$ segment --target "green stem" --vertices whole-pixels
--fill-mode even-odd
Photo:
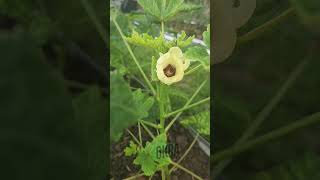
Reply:
[[[166,85],[165,85],[160,82],[157,83],[158,95],[160,97],[158,97],[160,112],[160,133],[166,133],[165,128],[165,117],[164,117],[166,112],[165,111],[165,104],[164,104],[167,100],[168,96],[167,95],[167,89]],[[162,171],[164,176],[161,178],[165,178],[166,180],[170,180],[170,175],[169,171],[168,166],[166,166],[162,168]]]
[[[140,147],[143,147],[141,143],[139,141],[129,129],[126,129],[126,130],[134,140]]]
[[[148,125],[154,128],[158,129],[161,127],[159,125],[146,121],[142,120],[138,120],[142,123]]]
[[[153,140],[155,138],[153,134],[146,125],[143,124],[145,123],[141,123],[141,124],[146,131],[152,138]]]
[[[162,180],[166,180],[165,176],[166,178],[165,173],[164,169],[163,168],[161,171],[161,178]]]
[[[199,180],[203,180],[203,179],[191,171],[187,169],[179,164],[172,161],[171,160],[171,164],[176,167],[184,171],[189,174],[195,178]]]
[[[294,8],[289,8],[278,16],[274,18],[262,25],[258,27],[244,35],[239,37],[237,41],[238,44],[242,44],[250,41],[257,38],[263,34],[267,31],[271,29],[275,26],[279,24],[293,15],[295,12]]]
[[[138,68],[141,74],[149,87],[155,97],[156,93],[154,88],[149,80],[141,67],[141,66],[135,56],[130,46],[126,40],[124,35],[123,32],[122,32],[120,27],[115,19],[113,18],[112,20],[121,36],[123,41],[129,52],[134,61]]]
[[[207,98],[206,98],[195,103],[182,108],[174,111],[165,115],[165,118],[167,118],[171,116],[184,111],[195,107],[204,103],[208,101],[210,101],[210,97],[209,97]]]
[[[241,145],[243,143],[255,133],[263,122],[264,122],[271,113],[276,106],[277,106],[284,96],[288,90],[294,83],[298,77],[303,71],[307,64],[310,58],[310,56],[308,56],[301,62],[297,65],[293,72],[292,71],[288,78],[282,86],[277,92],[275,95],[267,104],[258,114],[256,118],[251,125],[237,141],[234,145],[235,146]],[[223,170],[232,160],[233,159],[227,159],[223,161],[222,161],[215,167],[213,176],[214,178],[218,176]]]
[[[203,64],[200,64],[198,65],[185,73],[184,75],[189,75],[196,71],[203,66],[201,65]]]
[[[139,121],[138,123],[138,129],[139,137],[139,141],[141,145],[143,144],[142,139],[141,130],[141,126]]]
[[[164,23],[165,22],[161,21],[161,30],[163,37],[164,35],[165,32],[164,31]]]
[[[109,42],[107,34],[101,23],[98,19],[96,15],[95,16],[95,12],[90,4],[87,0],[81,0],[82,4],[82,5],[84,8],[86,12],[93,22],[96,28],[96,29],[101,37],[105,43],[107,45],[108,45],[108,41]]]
[[[141,173],[143,174],[139,174],[123,179],[126,180],[134,180],[138,178],[139,177],[143,176],[145,174]]]
[[[187,100],[186,104],[182,107],[185,108],[190,105],[190,104],[196,96],[204,86],[207,83],[208,79],[206,79],[198,88],[188,101]],[[175,122],[180,116],[182,113],[183,112],[179,112],[174,118],[172,121],[171,119],[171,121],[165,129],[166,132],[168,132],[168,131]]]
[[[298,121],[286,126],[273,131],[257,138],[253,140],[247,142],[241,145],[232,147],[229,149],[217,153],[213,156],[213,160],[214,162],[219,161],[223,159],[229,158],[253,148],[257,146],[276,139],[280,138],[289,134],[299,129],[315,124],[320,122],[320,112],[319,112],[304,118]]]

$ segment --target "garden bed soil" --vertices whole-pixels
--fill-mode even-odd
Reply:
[[[114,180],[121,180],[141,173],[139,166],[133,164],[134,158],[136,157],[126,157],[123,151],[129,144],[132,139],[130,135],[126,131],[119,142],[110,145],[111,159],[111,169],[110,173]],[[206,180],[210,180],[210,159],[202,150],[196,142],[195,144],[189,153],[185,158],[180,164],[184,167],[190,170],[202,178]],[[194,139],[187,129],[176,123],[169,131],[168,139],[169,143],[177,144],[178,149],[178,153],[170,157],[176,163],[188,148]],[[171,174],[171,180],[191,180],[195,179],[190,175],[179,169],[178,169]],[[142,135],[143,139],[148,139],[148,141],[152,141],[150,137],[142,127]],[[161,180],[161,177],[159,173],[157,173],[153,176],[152,180]],[[137,136],[138,132],[137,127],[133,127],[129,130]],[[148,180],[150,177],[140,177],[136,180]],[[172,166],[168,167],[171,168]]]

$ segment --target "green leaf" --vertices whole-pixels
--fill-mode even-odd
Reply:
[[[115,72],[112,72],[110,78],[110,87],[111,85],[110,92],[110,137],[112,141],[118,141],[122,135],[123,131],[127,128],[136,123],[138,122],[139,116],[138,110],[129,86],[119,73]]]
[[[123,131],[127,128],[137,123],[139,119],[146,118],[149,116],[148,112],[154,103],[154,99],[145,94],[141,90],[137,90],[133,92],[131,91],[129,86],[125,80],[123,79],[122,75],[117,72],[111,72],[111,80],[110,85],[111,83],[110,96],[110,112],[111,116],[110,120],[111,132],[110,130],[111,136],[112,141],[118,141],[122,135]]]
[[[207,27],[207,31],[204,31],[203,34],[203,39],[207,47],[210,49],[210,23]]]
[[[147,95],[140,90],[142,89],[139,89],[133,92],[133,99],[135,103],[135,105],[138,111],[137,112],[139,119],[147,118],[148,116],[148,111],[150,110],[154,103],[154,98]]]
[[[151,155],[147,152],[143,150],[143,151],[140,152],[137,157],[134,161],[134,164],[139,165],[141,165],[141,168],[143,172],[146,176],[151,176],[155,173],[157,169],[157,165],[155,161],[153,159]]]
[[[88,151],[88,163],[89,179],[96,180],[102,179],[105,177],[107,164],[107,155],[106,153],[108,149],[106,142],[108,141],[107,137],[108,135],[107,122],[108,114],[107,99],[102,97],[100,90],[96,87],[92,87],[78,96],[73,101],[74,112],[76,121],[80,124],[83,124],[86,133],[84,133],[86,138]]]
[[[202,6],[188,4],[184,4],[184,0],[151,0],[153,1],[147,0],[138,0],[138,2],[149,16],[150,16],[154,19],[159,22],[163,22],[167,21],[171,19],[180,12],[187,11],[196,10],[194,9],[198,9]]]
[[[190,59],[192,61],[197,61],[201,63],[206,69],[209,69],[210,67],[210,60],[209,55],[206,48],[202,46],[195,46],[188,48],[188,49],[185,53],[186,58]]]
[[[149,142],[146,143],[146,147],[141,150],[138,154],[137,158],[134,160],[134,164],[139,165],[141,165],[141,168],[146,176],[150,176],[152,175],[158,170],[162,167],[166,166],[170,164],[171,160],[169,156],[164,150],[167,144],[167,142],[166,144],[167,138],[165,134],[161,134],[156,137],[155,137],[151,143]]]
[[[196,131],[202,135],[206,135],[209,136],[210,134],[210,112],[208,111],[204,111],[189,117],[187,117],[181,121],[179,122],[182,124],[186,126],[190,126],[194,128]]]
[[[180,38],[179,36],[176,41],[178,46],[181,48],[183,48],[191,44],[195,36],[191,36],[186,39],[184,38],[186,38],[186,34],[185,31],[182,31],[181,36],[180,34]]]
[[[154,49],[160,52],[166,52],[169,48],[173,46],[171,42],[165,41],[162,35],[159,36],[154,38],[146,33],[140,34],[137,32],[133,30],[131,37],[127,37],[126,40],[130,43],[135,45],[144,47]]]
[[[124,58],[125,60],[123,53],[119,49],[115,48],[113,48],[113,52],[110,55],[110,68],[115,68],[117,70],[119,74],[124,75],[128,73],[128,69],[125,65]]]
[[[204,6],[200,5],[198,5],[187,3],[183,3],[181,7],[180,8],[180,12],[187,12],[200,9]]]
[[[130,156],[134,155],[138,153],[138,146],[132,141],[130,141],[130,146],[125,148],[124,153],[125,151],[125,156]]]

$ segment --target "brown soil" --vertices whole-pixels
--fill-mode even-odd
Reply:
[[[128,157],[124,156],[123,150],[128,146],[131,139],[131,136],[126,132],[118,143],[112,144],[110,148],[111,156],[111,174],[114,180],[121,180],[135,175],[141,173],[139,167],[133,164],[134,157]],[[190,170],[199,176],[206,180],[210,180],[210,165],[209,158],[200,148],[196,142],[192,149],[182,162],[180,164],[184,167]],[[176,143],[178,146],[178,153],[174,155],[171,159],[176,162],[183,154],[187,149],[194,139],[192,135],[183,127],[181,125],[175,124],[171,129],[168,137],[169,143]],[[171,174],[171,180],[191,180],[196,179],[191,176],[183,171],[178,169]],[[152,180],[161,180],[161,175],[158,173],[153,176]],[[150,141],[149,135],[142,129],[143,139],[149,138],[148,140]],[[130,131],[137,135],[137,127],[131,127]],[[138,180],[148,180],[149,177],[139,177]]]

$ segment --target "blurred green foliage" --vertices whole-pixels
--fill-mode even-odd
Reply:
[[[235,142],[251,124],[257,114],[275,94],[286,79],[295,66],[307,56],[314,43],[319,43],[317,35],[313,33],[302,23],[297,13],[289,17],[280,24],[275,26],[261,36],[251,41],[244,44],[238,44],[235,51],[232,56],[225,62],[216,66],[214,71],[215,105],[215,132],[213,132],[213,141],[217,151],[227,148]],[[296,159],[303,159],[303,154],[309,151],[313,152],[314,159],[320,155],[316,153],[319,149],[317,138],[320,135],[319,126],[314,126],[290,135],[280,140],[270,142],[257,148],[251,150],[235,158],[222,175],[228,179],[234,179],[240,176],[249,179],[255,177],[258,172],[261,172],[256,179],[284,179],[286,173],[290,175],[286,177],[293,180],[299,171],[281,171],[279,176],[263,175],[265,171],[268,175],[268,170],[279,166],[284,167],[286,162]],[[274,129],[288,124],[300,118],[313,113],[319,111],[320,93],[320,77],[318,73],[319,61],[319,54],[317,54],[309,63],[297,80],[294,85],[288,92],[261,127],[256,135],[261,135]],[[259,26],[277,16],[287,9],[293,6],[289,1],[263,0],[257,0],[257,7],[255,13],[248,23],[238,31],[238,37]],[[300,161],[296,161],[297,167],[301,167],[301,171],[307,168],[312,169],[320,169],[319,163],[304,164]],[[305,179],[313,178],[313,172],[307,171],[303,172]]]
[[[85,59],[94,60],[90,63],[106,67],[105,53],[106,48],[82,5],[79,1],[63,1],[29,0],[24,1],[10,0],[0,0],[0,50],[1,58],[0,67],[1,71],[0,84],[1,95],[0,110],[0,118],[2,122],[0,138],[2,143],[1,158],[5,165],[1,179],[31,179],[35,180],[54,179],[103,179],[107,176],[108,162],[107,135],[106,131],[108,110],[107,101],[98,88],[90,88],[82,94],[76,93],[90,85],[82,86],[75,91],[69,91],[69,85],[65,80],[67,75],[74,74],[81,70],[79,65]],[[100,1],[91,1],[100,20],[105,18],[105,3]],[[75,77],[85,82],[96,75],[91,72],[90,77],[84,78],[80,76]],[[65,67],[61,64],[73,65],[73,67]]]
[[[77,123],[73,117],[73,112],[70,95],[67,92],[60,76],[54,71],[43,61],[43,55],[40,50],[29,37],[22,34],[8,35],[1,34],[0,42],[1,60],[1,82],[0,86],[1,90],[1,115],[2,124],[0,137],[3,145],[1,151],[1,158],[7,166],[4,167],[2,176],[14,179],[55,179],[59,177],[66,177],[69,179],[78,179],[83,176],[86,159],[85,143],[82,139],[84,134],[79,132]]]

